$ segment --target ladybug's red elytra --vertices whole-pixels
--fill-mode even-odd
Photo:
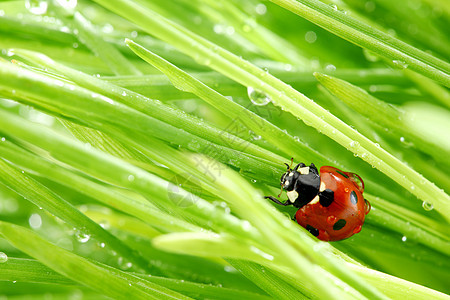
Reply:
[[[282,189],[286,190],[288,198],[284,203],[271,196],[264,197],[284,206],[292,205],[298,209],[295,216],[296,221],[303,227],[319,239],[323,241],[336,241],[348,238],[354,234],[360,232],[366,216],[369,212],[371,207],[369,202],[363,198],[364,185],[363,180],[356,173],[345,172],[330,166],[322,166],[320,169],[320,175],[314,164],[307,166],[301,162],[292,169],[292,161],[290,166],[287,164],[287,171],[281,176],[281,183]]]

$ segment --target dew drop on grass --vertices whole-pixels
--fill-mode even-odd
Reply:
[[[248,87],[247,90],[248,96],[251,101],[254,105],[261,106],[267,105],[270,101],[271,103],[271,99],[268,95],[261,91],[253,88],[254,87]]]
[[[77,230],[75,234],[76,239],[81,243],[85,243],[89,241],[91,236],[92,235],[83,232],[79,230]]]
[[[119,257],[118,260],[118,264],[121,269],[126,270],[131,268],[132,267],[132,263],[127,261],[127,260],[122,257]]]
[[[313,31],[308,31],[307,33],[306,31],[305,38],[306,42],[311,43],[311,44],[315,42],[316,42],[317,38],[317,34]]]
[[[38,214],[33,214],[29,217],[28,221],[31,228],[35,229],[39,229],[42,225],[42,220],[40,215]]]
[[[329,73],[332,72],[336,71],[336,66],[332,65],[333,64],[329,64],[325,66],[325,71]]]
[[[395,67],[401,69],[406,69],[408,66],[409,65],[405,62],[400,60],[393,60],[392,62]]]
[[[48,5],[47,1],[43,0],[25,0],[25,8],[31,13],[37,15],[41,15],[46,13],[47,11]]]
[[[4,263],[7,262],[8,258],[8,257],[4,252],[0,252],[0,263]]]
[[[264,15],[267,11],[267,6],[262,3],[260,3],[256,5],[255,10],[258,15]]]
[[[249,231],[251,227],[251,225],[248,221],[244,220],[241,225],[243,230],[245,231]]]
[[[425,211],[429,211],[433,210],[434,206],[433,208],[433,204],[425,201],[422,204],[422,206]]]
[[[401,240],[404,242],[406,242],[407,241],[407,237],[405,236],[403,236]]]
[[[77,0],[56,0],[59,5],[66,9],[71,10],[75,9],[75,8],[77,5]]]

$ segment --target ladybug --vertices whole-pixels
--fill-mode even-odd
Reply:
[[[322,166],[320,169],[320,175],[315,165],[306,166],[304,163],[300,163],[292,169],[293,158],[290,166],[286,163],[287,171],[281,176],[281,186],[287,193],[288,199],[284,203],[271,196],[264,197],[284,206],[292,205],[298,209],[295,215],[295,220],[312,234],[322,241],[336,241],[348,238],[354,234],[360,232],[366,216],[369,212],[371,208],[370,203],[363,198],[364,185],[363,180],[356,173],[345,172],[330,166]]]

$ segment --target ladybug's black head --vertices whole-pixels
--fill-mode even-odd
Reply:
[[[295,171],[288,169],[282,176],[280,182],[281,185],[283,189],[284,189],[287,191],[292,191],[294,188],[295,182],[297,181],[299,174],[297,171]]]

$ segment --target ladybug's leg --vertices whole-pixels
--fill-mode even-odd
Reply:
[[[303,163],[298,163],[300,164],[297,164],[293,170],[293,171],[297,171],[299,167],[302,168],[307,166]]]
[[[319,197],[319,201],[322,206],[324,207],[328,207],[334,200],[334,192],[330,189],[326,189],[323,191],[318,193]]]
[[[284,203],[282,202],[281,202],[277,199],[272,196],[266,196],[263,198],[268,199],[269,199],[278,204],[283,206],[287,206],[293,204],[288,200],[287,199]]]

